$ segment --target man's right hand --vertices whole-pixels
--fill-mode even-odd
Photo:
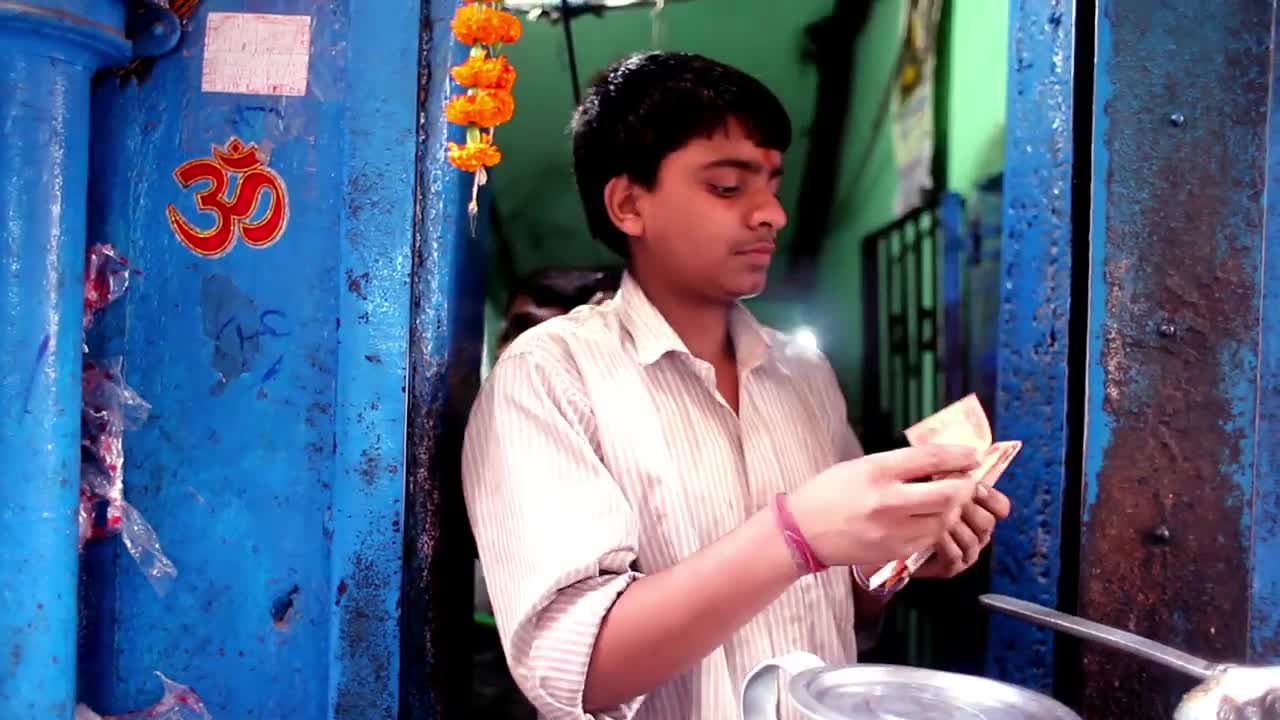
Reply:
[[[960,518],[964,506],[974,499],[978,483],[964,479],[911,482],[919,478],[951,475],[971,470],[980,463],[977,451],[964,446],[924,445],[870,455],[833,466],[790,494],[788,505],[800,529],[820,560],[828,565],[882,564],[934,546]]]

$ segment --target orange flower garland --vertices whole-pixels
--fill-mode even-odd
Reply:
[[[501,43],[514,43],[521,37],[522,27],[515,16],[500,10],[501,0],[466,0],[465,4],[459,7],[452,22],[452,29],[459,40],[464,44],[492,46]]]
[[[459,41],[473,47],[467,60],[451,69],[451,76],[467,92],[451,98],[446,109],[447,121],[467,127],[466,144],[448,143],[448,157],[450,162],[463,171],[477,173],[471,211],[475,212],[475,192],[486,181],[484,169],[498,164],[502,158],[500,150],[493,142],[494,129],[512,118],[516,103],[511,92],[516,79],[516,71],[505,55],[498,55],[501,45],[515,42],[521,37],[522,29],[519,19],[502,9],[502,0],[466,0],[455,12],[451,27]]]
[[[451,75],[459,85],[470,88],[487,88],[501,90],[509,90],[513,87],[516,77],[516,71],[504,55],[495,58],[479,57],[470,57],[464,64],[456,66],[451,70]]]
[[[447,119],[453,123],[480,128],[492,128],[510,120],[514,112],[514,99],[509,90],[484,88],[471,93],[453,98],[446,108]]]
[[[450,143],[448,156],[451,163],[461,169],[474,172],[483,167],[490,167],[499,163],[502,157],[500,151],[496,145],[491,144],[489,136],[482,135],[479,141],[474,143],[469,142],[464,145]]]

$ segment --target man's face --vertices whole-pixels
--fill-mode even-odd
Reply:
[[[753,296],[763,291],[776,243],[776,235],[786,223],[786,214],[777,196],[782,174],[782,153],[757,146],[736,123],[709,138],[699,138],[663,159],[653,189],[635,188],[634,212],[641,225],[632,246],[632,259],[639,271],[647,270],[650,278],[665,278],[679,291],[717,302]]]

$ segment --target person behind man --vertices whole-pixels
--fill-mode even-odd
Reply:
[[[621,271],[613,268],[577,268],[551,267],[537,270],[520,277],[510,290],[503,326],[498,339],[498,354],[523,332],[547,320],[567,313],[581,305],[598,304],[610,298],[616,293],[621,277]]]
[[[735,718],[739,685],[755,663],[785,652],[807,650],[835,664],[856,661],[855,627],[874,627],[891,591],[869,592],[865,575],[880,564],[933,546],[938,552],[916,577],[950,577],[971,566],[1010,507],[1005,497],[964,480],[912,481],[972,469],[978,462],[972,449],[930,445],[863,457],[830,365],[821,354],[761,325],[739,301],[761,293],[785,214],[777,196],[792,126],[778,99],[758,81],[738,70],[698,55],[652,52],[632,56],[611,66],[589,89],[572,123],[575,172],[590,231],[627,260],[619,292],[606,303],[548,320],[517,338],[498,359],[473,408],[464,443],[463,478],[467,505],[509,665],[517,682],[544,718]]]

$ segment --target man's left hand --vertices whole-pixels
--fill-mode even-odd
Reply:
[[[970,568],[978,559],[981,552],[990,541],[997,522],[1008,517],[1011,507],[1009,499],[997,490],[981,486],[974,501],[963,508],[961,520],[951,527],[945,537],[935,548],[935,553],[913,576],[919,578],[951,578]]]

